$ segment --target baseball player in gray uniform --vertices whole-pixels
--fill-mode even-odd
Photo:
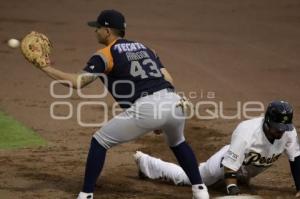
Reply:
[[[124,111],[112,119],[94,134],[91,143],[86,165],[85,177],[82,191],[78,194],[78,199],[92,199],[95,186],[97,179],[101,172],[104,164],[107,150],[116,145],[133,140],[145,134],[154,130],[162,130],[166,136],[167,142],[190,181],[192,186],[193,199],[208,199],[209,195],[206,187],[203,183],[199,172],[196,158],[190,146],[186,143],[183,131],[184,131],[185,118],[181,107],[176,105],[181,99],[174,91],[174,87],[172,83],[172,78],[160,61],[156,53],[151,49],[139,42],[124,39],[126,25],[124,16],[119,12],[115,10],[105,10],[101,12],[96,21],[89,22],[88,25],[95,28],[95,31],[98,42],[106,46],[94,53],[88,61],[83,73],[77,74],[67,73],[57,69],[50,65],[41,69],[51,77],[57,80],[67,80],[73,88],[81,88],[89,84],[99,77],[115,99],[124,110]]]
[[[204,183],[208,186],[213,184],[220,180],[224,180],[226,184],[226,190],[229,195],[236,195],[240,193],[237,181],[248,182],[253,177],[264,171],[271,166],[279,157],[284,151],[288,156],[297,192],[295,197],[300,198],[300,149],[296,129],[292,126],[293,111],[292,107],[285,101],[274,101],[269,104],[265,116],[244,121],[239,124],[233,132],[230,145],[225,146],[206,161],[199,164],[199,169]],[[163,161],[139,151],[134,155],[140,174],[151,179],[166,179],[177,185],[187,185],[191,183],[181,168],[175,164]]]

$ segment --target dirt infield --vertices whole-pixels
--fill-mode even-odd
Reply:
[[[244,104],[248,101],[259,101],[265,104],[273,99],[288,99],[295,108],[295,122],[298,132],[300,127],[300,56],[300,2],[296,0],[249,0],[209,1],[201,0],[181,1],[177,0],[153,1],[132,0],[127,2],[119,0],[107,1],[86,0],[82,1],[62,0],[43,1],[31,0],[12,0],[0,2],[0,75],[0,108],[36,131],[50,143],[47,147],[9,151],[0,151],[0,198],[14,199],[51,198],[75,198],[81,187],[88,148],[91,137],[97,128],[85,128],[78,125],[76,115],[68,120],[52,120],[49,114],[49,107],[55,100],[49,93],[51,80],[24,60],[19,51],[8,48],[5,42],[10,38],[20,38],[33,29],[47,34],[54,43],[53,59],[60,69],[71,72],[81,71],[90,55],[101,46],[97,45],[94,30],[86,26],[86,22],[95,18],[101,9],[112,8],[122,11],[127,18],[127,38],[142,41],[157,51],[165,65],[174,77],[178,90],[187,93],[192,91],[197,94],[192,102],[210,100],[218,104],[223,103],[226,115],[234,115],[237,111],[237,102]],[[136,141],[116,147],[109,151],[105,167],[96,189],[95,198],[150,199],[171,198],[175,199],[191,198],[190,187],[176,187],[164,182],[138,179],[132,155],[138,148],[166,160],[175,161],[164,142],[163,137],[150,134]],[[200,161],[204,160],[229,141],[231,132],[240,120],[237,118],[229,120],[222,119],[202,120],[194,118],[188,121],[186,127],[186,136],[188,141],[194,148]],[[257,194],[265,198],[293,198],[294,193],[293,183],[286,156],[280,158],[273,167],[253,180],[250,187],[242,187],[243,192],[250,194]],[[88,107],[84,117],[87,121],[96,122],[103,119],[103,111],[95,107]],[[94,94],[101,92],[102,88],[97,81],[89,86],[84,92]],[[75,106],[83,100],[75,92],[70,99],[58,100],[70,102]],[[225,194],[221,187],[214,187],[209,189],[213,196],[219,196]],[[60,93],[66,93],[66,89],[58,85],[55,90]],[[66,109],[60,109],[55,112],[59,115],[65,115]],[[216,94],[214,99],[208,99],[210,91]],[[113,100],[109,97],[103,100],[111,105]]]

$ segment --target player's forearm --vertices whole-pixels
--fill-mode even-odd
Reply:
[[[225,178],[225,183],[227,186],[231,184],[233,184],[237,185],[237,179],[235,178]]]
[[[240,191],[237,185],[237,172],[230,169],[226,167],[224,167],[224,177],[226,185],[226,190],[229,195],[237,195],[241,192]]]
[[[226,185],[235,184],[237,184],[236,172],[226,167],[224,167],[224,177]]]
[[[300,191],[300,156],[297,156],[293,162],[291,161],[290,160],[290,164],[292,175],[294,179],[295,184],[297,191]]]
[[[43,71],[49,76],[55,80],[62,80],[67,82],[62,82],[63,85],[70,87],[76,88],[80,88],[79,82],[77,80],[79,75],[77,74],[67,73],[57,69],[51,66],[47,66],[49,67],[42,68],[42,72]]]

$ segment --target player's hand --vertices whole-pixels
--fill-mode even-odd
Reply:
[[[238,186],[235,184],[231,184],[226,187],[227,190],[227,194],[230,195],[236,195],[240,194],[240,190]]]
[[[298,191],[295,196],[296,198],[300,198],[300,191]]]
[[[176,103],[176,107],[181,107],[183,113],[186,113],[187,111],[187,110],[191,109],[193,105],[192,104],[184,95],[182,98],[181,96],[181,99]]]
[[[153,133],[157,135],[159,135],[163,133],[164,132],[160,129],[158,130],[154,130]]]

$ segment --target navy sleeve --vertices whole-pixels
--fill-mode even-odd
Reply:
[[[87,63],[86,67],[83,70],[90,73],[102,73],[104,72],[106,67],[105,64],[105,63],[101,56],[97,55],[93,55],[89,60]]]
[[[290,161],[290,164],[292,175],[294,179],[295,184],[297,191],[300,191],[300,156],[298,156],[293,160],[295,161]]]

